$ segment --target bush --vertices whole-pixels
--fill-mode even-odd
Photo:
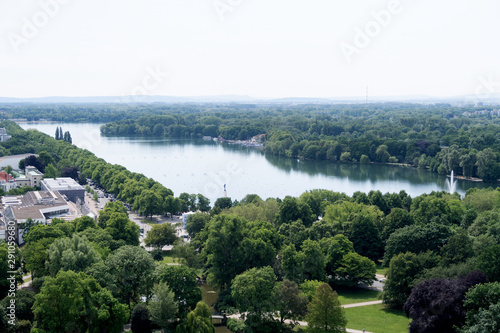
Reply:
[[[151,255],[155,261],[162,261],[163,259],[163,251],[160,249],[155,249],[151,251]]]

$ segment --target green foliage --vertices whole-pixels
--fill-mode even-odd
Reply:
[[[42,276],[49,275],[49,271],[46,267],[46,262],[49,258],[47,251],[51,245],[57,238],[48,237],[46,238],[42,238],[36,241],[32,241],[25,245],[22,251],[26,269],[32,273],[33,278]]]
[[[311,302],[318,287],[325,283],[324,282],[315,280],[305,280],[304,282],[300,284],[300,289],[305,293],[308,298],[308,301]]]
[[[276,303],[275,308],[279,315],[281,323],[286,319],[296,320],[301,318],[307,313],[308,296],[301,290],[295,282],[289,280],[285,280],[281,282],[278,282],[275,286]]]
[[[176,333],[215,333],[215,328],[212,323],[212,314],[208,306],[203,302],[201,301],[197,303],[196,308],[187,315],[187,320],[176,328]]]
[[[143,248],[127,245],[119,248],[113,253],[109,255],[102,270],[95,271],[93,275],[97,280],[102,281],[112,290],[114,295],[127,304],[138,299],[141,293],[147,293],[150,289],[152,285],[151,277],[155,266],[153,259]]]
[[[281,236],[277,234],[276,229],[270,224],[266,222],[249,222],[243,218],[231,215],[216,215],[209,223],[206,228],[207,232],[206,239],[202,253],[207,259],[207,263],[208,277],[210,281],[221,286],[227,286],[235,276],[242,273],[249,267],[261,267],[272,265],[275,259],[281,243]]]
[[[401,253],[393,257],[390,262],[389,268],[387,272],[387,279],[384,285],[383,299],[384,303],[394,308],[402,308],[410,294],[415,280],[418,276],[425,269],[433,267],[437,264],[437,258],[430,252],[418,254],[419,255],[409,252]]]
[[[24,236],[24,241],[29,244],[40,240],[44,238],[61,238],[65,237],[64,232],[54,226],[37,224],[30,228],[28,235]]]
[[[58,176],[58,172],[56,168],[51,164],[48,164],[45,168],[44,178],[54,178],[54,179]]]
[[[494,245],[484,250],[480,255],[478,259],[478,267],[481,271],[487,275],[489,280],[493,282],[494,281],[500,281],[500,245]]]
[[[209,221],[210,219],[210,215],[202,213],[195,213],[197,214],[192,214],[187,217],[186,229],[188,233],[191,238],[194,238],[196,234],[202,230]]]
[[[155,324],[161,328],[166,329],[176,318],[176,314],[178,309],[178,305],[175,299],[175,295],[169,288],[168,284],[164,283],[159,283],[154,286],[152,290],[153,295],[148,305],[148,309],[151,316],[151,321]]]
[[[179,306],[179,313],[181,317],[185,317],[189,311],[191,311],[202,298],[202,292],[197,283],[197,276],[194,270],[185,266],[160,265],[157,269],[156,274],[156,280],[160,282],[166,283],[175,295],[175,299]]]
[[[128,319],[128,313],[126,307],[115,299],[108,290],[101,288],[94,279],[83,274],[70,271],[65,272],[60,271],[55,278],[47,277],[39,294],[36,295],[33,310],[35,317],[35,328],[49,332],[99,332],[121,332],[125,323]]]
[[[109,218],[106,222],[105,230],[111,235],[113,239],[117,241],[122,240],[127,244],[136,246],[139,245],[139,227],[134,222],[130,221],[126,214],[116,212],[111,214]]]
[[[383,265],[387,267],[392,257],[400,253],[409,252],[417,253],[425,252],[429,250],[437,253],[441,246],[443,246],[451,233],[449,228],[445,226],[432,223],[422,225],[411,225],[397,230],[388,238],[385,250]]]
[[[247,317],[252,318],[252,324],[256,326],[264,321],[268,311],[272,310],[274,306],[274,296],[273,291],[276,281],[276,277],[271,267],[267,266],[262,268],[252,268],[237,276],[236,276],[232,282],[232,295],[240,312],[247,312]]]
[[[85,229],[90,228],[97,228],[97,226],[93,218],[92,218],[88,216],[84,216],[74,220],[73,222],[75,225],[75,231],[78,232],[84,231]]]
[[[343,257],[339,267],[335,271],[336,275],[335,277],[340,284],[351,286],[356,286],[361,283],[366,285],[370,285],[377,279],[375,278],[376,268],[375,263],[368,258],[362,256],[356,253],[351,252],[347,254]]]
[[[340,305],[337,293],[327,284],[322,284],[317,290],[311,302],[308,306],[309,313],[307,314],[306,319],[308,323],[307,332],[315,333],[326,332],[346,332],[345,328],[347,321],[345,318],[345,310]]]
[[[152,228],[147,234],[146,238],[144,240],[146,246],[153,246],[160,249],[167,245],[172,245],[177,238],[176,233],[176,227],[170,223],[162,223],[164,224],[154,225]]]
[[[64,238],[56,240],[52,243],[47,251],[48,259],[46,262],[46,266],[50,274],[54,277],[60,270],[65,271],[83,272],[88,267],[102,259],[100,255],[95,251],[91,243],[87,240],[85,236],[80,236],[75,234],[72,238]]]
[[[152,323],[150,319],[150,314],[148,308],[145,304],[139,303],[134,306],[131,315],[131,328],[132,332],[137,333],[152,333]]]

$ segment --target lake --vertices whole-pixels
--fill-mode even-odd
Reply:
[[[75,145],[90,150],[96,155],[110,163],[123,165],[130,171],[141,173],[156,180],[174,191],[176,196],[183,192],[192,193],[201,193],[210,199],[213,205],[216,198],[224,196],[224,183],[227,187],[227,196],[240,201],[248,193],[258,194],[261,198],[276,197],[283,198],[287,195],[298,196],[305,191],[319,188],[351,194],[358,191],[367,193],[372,190],[379,190],[383,193],[404,190],[413,197],[433,191],[448,190],[447,177],[414,168],[385,165],[366,165],[305,161],[265,155],[259,149],[219,143],[204,140],[174,139],[143,137],[107,137],[100,134],[100,124],[52,123],[25,123],[20,125],[23,129],[32,128],[53,136],[57,127],[70,132]],[[456,180],[456,190],[463,196],[468,188],[491,186],[480,183],[461,180]]]

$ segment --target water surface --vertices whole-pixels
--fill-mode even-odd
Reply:
[[[89,151],[111,163],[123,165],[131,171],[141,173],[158,181],[178,195],[183,192],[192,193],[201,193],[214,202],[216,198],[224,196],[224,184],[227,184],[227,195],[233,199],[241,200],[247,193],[255,193],[264,198],[272,197],[297,196],[308,190],[322,188],[345,193],[349,195],[357,191],[368,192],[372,190],[379,190],[384,193],[404,190],[413,197],[433,191],[448,190],[447,177],[414,168],[384,165],[366,165],[308,161],[302,161],[263,154],[261,150],[234,145],[216,143],[212,141],[181,139],[168,139],[144,137],[111,137],[101,136],[98,124],[50,123],[20,124],[24,129],[34,128],[54,137],[56,127],[60,126],[65,131],[70,131],[74,144]],[[463,196],[468,188],[489,186],[482,183],[457,180],[456,189]]]

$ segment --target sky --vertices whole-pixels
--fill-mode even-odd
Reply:
[[[260,98],[299,97],[341,97],[364,96],[368,86],[369,96],[449,96],[500,93],[500,46],[498,34],[500,30],[500,0],[355,0],[105,0],[0,0],[0,96],[7,97],[156,95],[177,96],[244,95]]]

